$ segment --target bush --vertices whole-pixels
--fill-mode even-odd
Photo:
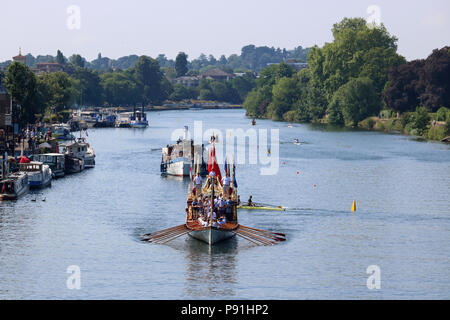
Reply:
[[[283,120],[287,122],[299,122],[299,118],[298,114],[296,110],[292,110],[287,112],[283,115]]]
[[[421,136],[425,134],[428,126],[429,124],[430,118],[428,113],[425,107],[417,107],[416,111],[415,113],[414,111],[412,125],[413,123],[413,129],[416,129],[419,135]]]
[[[436,116],[436,120],[439,121],[446,121],[450,120],[450,109],[443,107],[442,107],[437,111]]]
[[[447,136],[446,131],[446,126],[432,126],[428,131],[428,132],[427,136],[429,140],[436,140],[440,141],[446,137]]]
[[[372,118],[366,118],[358,124],[359,127],[364,128],[370,130],[372,130],[373,129],[376,123],[376,121]]]

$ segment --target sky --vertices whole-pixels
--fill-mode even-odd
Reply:
[[[0,61],[10,60],[22,47],[22,54],[43,55],[55,55],[59,48],[67,57],[77,52],[91,62],[100,53],[105,57],[116,59],[131,54],[155,56],[162,53],[173,60],[180,50],[187,53],[190,60],[196,58],[202,53],[218,58],[222,55],[240,54],[241,48],[249,44],[290,49],[298,46],[309,47],[315,45],[321,46],[333,40],[330,28],[345,17],[362,17],[369,20],[383,23],[391,34],[398,38],[398,52],[409,60],[426,58],[433,50],[450,44],[450,0],[389,0],[338,0],[272,0],[159,0],[108,0],[1,0],[0,11]]]

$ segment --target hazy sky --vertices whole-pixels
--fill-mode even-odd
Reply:
[[[95,59],[100,51],[104,57],[116,58],[131,54],[156,56],[161,53],[173,59],[180,50],[186,52],[190,59],[199,57],[200,53],[213,54],[217,59],[221,55],[239,54],[242,47],[249,44],[270,46],[291,49],[299,45],[306,47],[316,44],[320,46],[332,40],[331,26],[345,17],[377,18],[376,11],[366,12],[370,6],[375,5],[379,8],[381,22],[385,24],[389,32],[399,38],[399,52],[409,60],[426,57],[435,49],[450,44],[450,1],[446,0],[389,0],[338,0],[279,0],[275,1],[257,0],[166,0],[162,1],[144,0],[128,0],[124,1],[110,0],[0,0],[0,61],[8,60],[18,53],[18,48],[22,47],[22,54],[55,54],[58,48],[67,56],[77,52],[89,60]],[[76,28],[76,20],[67,11],[72,4],[80,7],[80,29]],[[72,28],[68,28],[68,19]]]

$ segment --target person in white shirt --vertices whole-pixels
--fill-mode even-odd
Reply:
[[[202,186],[202,180],[201,176],[197,173],[194,179],[196,194],[196,196],[199,196],[201,194]]]
[[[223,189],[225,196],[229,196],[229,190],[231,183],[231,179],[228,175],[222,179]]]

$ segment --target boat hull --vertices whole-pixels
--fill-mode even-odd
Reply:
[[[235,236],[235,233],[231,231],[213,227],[206,227],[205,229],[192,231],[188,234],[193,238],[211,245],[227,240]]]
[[[184,158],[180,158],[166,163],[162,163],[161,169],[161,173],[174,176],[186,176],[184,177],[190,176],[191,172],[191,164],[188,159],[186,162]],[[205,176],[207,174],[206,165],[207,164],[203,163],[200,168],[201,172],[200,171],[201,176]]]

